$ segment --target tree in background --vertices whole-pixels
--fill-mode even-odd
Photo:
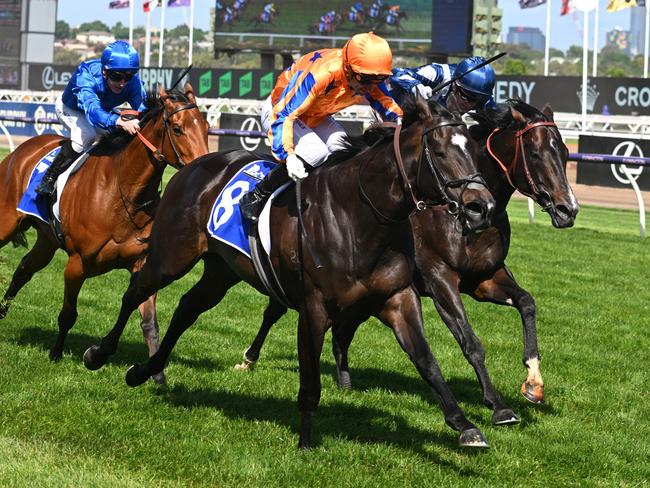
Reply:
[[[56,22],[55,33],[55,39],[60,40],[67,39],[71,37],[71,30],[69,24],[64,21],[60,20]]]

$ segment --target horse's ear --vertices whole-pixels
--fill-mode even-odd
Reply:
[[[425,120],[431,117],[431,115],[427,101],[426,101],[419,93],[415,95],[415,103],[418,115],[421,120]]]
[[[521,123],[525,123],[526,119],[524,115],[520,112],[512,107],[511,108],[511,113],[513,120],[514,120]]]
[[[190,83],[188,83],[190,82],[186,83],[184,87],[185,90],[185,94],[187,98],[190,103],[196,103],[196,101],[195,97],[193,93],[193,89]]]
[[[542,110],[542,112],[549,122],[554,122],[553,113],[550,104],[546,103]]]
[[[160,98],[164,100],[167,96],[167,92],[166,91],[162,85],[159,85],[158,93]]]

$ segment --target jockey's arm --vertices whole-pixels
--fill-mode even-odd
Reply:
[[[366,97],[371,106],[381,117],[385,121],[396,121],[402,118],[403,114],[402,110],[390,95],[388,88],[385,82],[381,82],[372,86]]]
[[[294,153],[294,143],[293,126],[297,119],[308,111],[317,96],[324,92],[331,81],[330,73],[314,73],[310,72],[305,76],[301,73],[296,73],[288,85],[296,84],[295,91],[291,90],[288,96],[283,96],[273,108],[273,112],[277,119],[272,125],[270,132],[272,151],[276,158],[281,161],[286,160],[287,156]],[[302,78],[301,82],[297,78]],[[287,105],[290,101],[291,106]]]
[[[100,100],[95,87],[95,79],[88,73],[82,71],[77,78],[77,86],[75,89],[79,106],[78,108],[84,112],[88,121],[94,126],[106,130],[115,130],[118,115],[113,113],[108,112],[102,108]]]

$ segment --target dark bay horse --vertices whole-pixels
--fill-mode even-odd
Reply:
[[[425,340],[419,297],[412,286],[414,244],[408,218],[419,199],[428,198],[439,203],[448,202],[466,230],[487,225],[494,201],[477,175],[467,126],[437,104],[418,101],[405,114],[405,127],[399,138],[402,159],[394,153],[391,129],[383,129],[387,135],[361,154],[355,148],[333,155],[332,160],[313,171],[302,184],[305,233],[310,237],[315,254],[320,256],[323,267],[317,268],[310,252],[298,245],[296,202],[287,194],[271,209],[271,260],[289,301],[299,311],[298,346],[300,381],[298,401],[301,418],[299,448],[310,448],[312,419],[320,400],[320,358],[324,335],[331,322],[354,322],[376,316],[394,330],[397,340],[439,399],[447,424],[460,433],[460,445],[487,447],[487,443],[479,429],[469,422],[450,391]],[[201,259],[205,265],[201,279],[182,297],[158,352],[143,364],[133,365],[125,375],[130,386],[140,385],[152,375],[162,371],[178,338],[203,312],[217,305],[230,287],[242,280],[266,293],[249,257],[209,236],[206,227],[214,201],[224,186],[244,164],[259,159],[258,155],[242,151],[206,155],[176,174],[166,189],[153,226],[146,263],[132,277],[113,330],[96,345],[87,350],[83,359],[89,369],[99,369],[117,349],[117,342],[133,310],[150,295],[186,274]]]
[[[470,325],[460,296],[463,292],[478,300],[516,307],[522,317],[524,341],[523,362],[529,373],[521,388],[522,394],[532,403],[541,403],[544,399],[543,381],[540,371],[540,360],[537,343],[535,302],[529,293],[520,287],[505,262],[509,247],[511,230],[506,208],[515,189],[532,198],[550,215],[553,225],[558,228],[571,227],[578,211],[578,205],[566,177],[567,149],[553,120],[553,112],[546,106],[542,112],[519,100],[511,100],[491,111],[477,113],[475,117],[479,123],[469,129],[483,150],[479,155],[478,166],[496,200],[495,214],[491,226],[479,234],[463,235],[457,231],[456,221],[440,206],[411,216],[414,239],[416,243],[416,286],[421,295],[431,297],[441,317],[456,339],[466,357],[475,370],[483,391],[484,403],[494,411],[492,421],[499,425],[519,422],[517,416],[504,402],[494,388],[485,365],[485,354],[482,346]],[[336,362],[339,387],[351,388],[347,354],[356,326],[333,327],[333,349]],[[261,348],[272,325],[286,312],[286,308],[272,301],[264,313],[264,319],[256,338],[244,354],[244,362],[236,369],[248,369],[258,360]]]
[[[197,108],[191,86],[187,83],[184,93],[177,90],[167,92],[161,88],[158,94],[150,93],[147,100],[148,110],[142,114],[141,133],[159,151],[154,153],[137,137],[118,134],[101,141],[78,172],[70,178],[60,201],[61,224],[65,237],[65,248],[68,258],[64,274],[65,284],[63,306],[58,318],[59,335],[49,354],[53,360],[61,359],[66,335],[77,319],[77,297],[85,280],[116,268],[124,268],[133,271],[140,266],[139,260],[146,248],[154,212],[159,199],[158,191],[165,167],[169,164],[178,168],[207,152],[207,123]],[[44,135],[27,140],[0,163],[0,248],[10,242],[27,245],[24,233],[30,226],[37,230],[37,242],[21,261],[0,304],[0,318],[5,317],[11,302],[22,287],[51,261],[59,245],[49,225],[36,218],[16,210],[35,166],[42,157],[63,141],[60,136]],[[155,298],[151,297],[141,308],[143,334],[151,353],[157,348],[158,332],[155,311]]]

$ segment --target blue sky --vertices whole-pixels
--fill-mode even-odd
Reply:
[[[109,0],[93,0],[84,3],[84,8],[79,8],[79,0],[58,0],[57,20],[64,20],[73,26],[99,19],[111,26],[120,21],[126,26],[129,22],[129,9],[108,10]],[[582,13],[559,16],[561,0],[552,0],[551,33],[551,46],[565,51],[570,45],[582,46],[582,36],[581,25],[583,17]],[[503,23],[503,32],[504,38],[510,26],[539,27],[544,33],[546,22],[546,5],[528,9],[521,9],[517,0],[499,0],[498,5],[504,10]],[[644,15],[644,8],[630,8],[614,13],[606,13],[607,0],[599,0],[600,10],[599,19],[599,48],[604,45],[606,32],[616,27],[628,29],[630,24],[630,15],[633,10],[636,15]],[[194,26],[209,31],[210,9],[214,4],[214,0],[195,0]],[[165,27],[170,28],[183,23],[189,23],[189,8],[184,7],[166,8],[165,15]],[[135,0],[134,25],[145,25],[145,15],[142,11],[142,0]],[[152,25],[159,26],[161,9],[157,8],[151,15]],[[589,40],[590,48],[593,43],[593,20],[594,16],[593,11],[590,15]],[[222,3],[232,3],[228,0],[222,1]],[[281,6],[282,0],[275,0]]]

